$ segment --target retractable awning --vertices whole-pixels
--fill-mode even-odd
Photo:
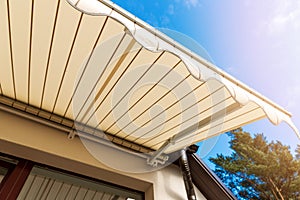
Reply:
[[[102,131],[108,134],[110,139],[121,145],[129,147],[133,144],[158,151],[163,145],[165,153],[173,152],[186,146],[266,117],[275,125],[283,121],[290,125],[299,137],[299,132],[292,122],[290,113],[229,75],[212,64],[125,11],[110,1],[84,0],[30,0],[18,1],[2,0],[0,4],[0,99],[2,104],[48,120],[60,125],[82,130],[96,137],[104,137],[98,133]]]

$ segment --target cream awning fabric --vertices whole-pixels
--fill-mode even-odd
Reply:
[[[291,114],[192,52],[109,1],[85,0],[40,0],[8,1],[0,0],[0,93],[2,102],[15,108],[22,104],[24,111],[73,129],[80,128],[97,137],[102,137],[96,130],[103,131],[109,134],[111,139],[121,140],[120,144],[126,146],[126,141],[155,150],[159,149],[166,141],[176,135],[180,137],[167,149],[166,153],[175,151],[186,146],[266,117],[275,125],[283,121],[290,125],[299,136],[299,132],[291,121]],[[13,103],[7,104],[8,98]],[[69,122],[76,121],[75,125]]]

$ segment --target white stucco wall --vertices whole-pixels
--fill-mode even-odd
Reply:
[[[182,176],[180,170],[175,166],[170,166],[168,167],[163,169],[159,171],[152,173],[154,185],[154,191],[156,199],[164,199],[185,200],[187,199],[186,194],[185,188]],[[198,188],[194,187],[196,192],[197,198],[198,200],[202,200],[207,199],[196,189]]]

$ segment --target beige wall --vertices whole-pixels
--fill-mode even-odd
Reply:
[[[147,200],[153,199],[157,200],[166,199],[175,199],[177,200],[186,199],[186,194],[182,177],[179,169],[175,166],[170,166],[157,171],[137,174],[120,172],[110,168],[104,165],[97,160],[89,153],[81,142],[79,138],[69,140],[66,133],[60,131],[49,127],[5,112],[0,110],[0,151],[12,155],[32,160],[41,163],[49,165],[78,173],[131,188],[145,192]],[[199,191],[196,191],[199,199],[205,199]]]

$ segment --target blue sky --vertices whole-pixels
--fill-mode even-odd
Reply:
[[[228,0],[224,1],[210,0],[128,0],[124,1],[118,0],[112,0],[116,3],[133,14],[155,27],[166,28],[180,32],[188,36],[204,47],[211,57],[216,65],[270,99],[285,108],[293,114],[293,120],[298,128],[300,127],[300,14],[300,1],[292,0]],[[252,133],[264,133],[269,141],[274,140],[278,140],[287,145],[290,145],[293,151],[300,141],[289,127],[285,124],[281,124],[275,128],[268,120],[263,120],[244,127],[244,129]],[[205,142],[200,155],[206,158],[217,153],[227,153],[231,152],[226,147],[227,138],[225,134],[219,137]]]

